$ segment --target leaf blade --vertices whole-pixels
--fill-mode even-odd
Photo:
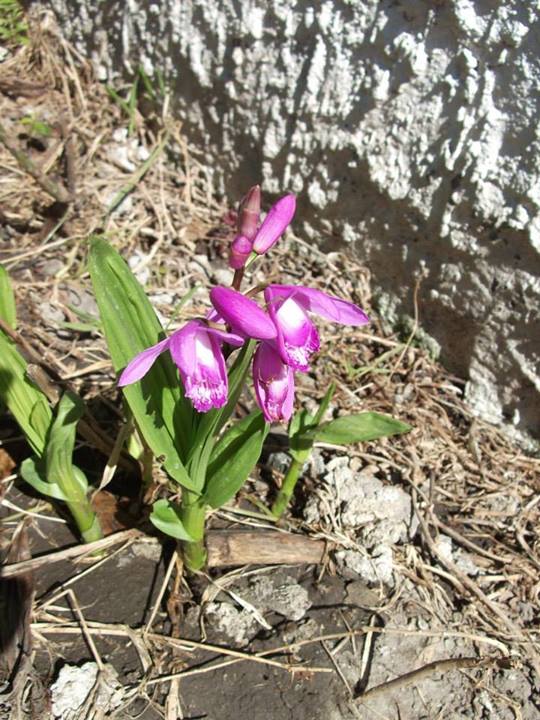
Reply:
[[[320,425],[313,433],[316,441],[340,445],[371,441],[379,438],[408,432],[412,429],[411,426],[386,415],[374,412],[367,412],[355,415],[343,416]]]
[[[236,423],[223,435],[215,446],[209,462],[205,491],[202,500],[213,508],[219,508],[231,499],[243,485],[259,459],[263,443],[270,426],[265,422],[262,413],[257,410]]]
[[[27,363],[17,349],[16,345],[0,330],[0,397],[21,428],[33,450],[38,456],[42,456],[46,445],[47,434],[52,420],[52,412],[45,396],[30,380],[26,375]]]
[[[91,241],[89,267],[105,335],[115,371],[121,370],[136,354],[163,339],[163,329],[144,291],[120,255],[104,239],[95,237]],[[183,462],[191,443],[193,411],[184,397],[177,372],[169,356],[166,352],[158,358],[151,369],[141,381],[123,388],[124,395],[143,436],[157,458],[162,458],[165,470],[180,484],[197,492],[197,488],[189,476]]]
[[[177,539],[189,542],[193,542],[194,540],[185,528],[179,516],[180,510],[178,506],[166,499],[159,499],[153,505],[152,512],[149,518],[153,525],[162,532]]]
[[[12,286],[7,270],[0,263],[0,316],[5,323],[13,329],[16,329],[16,308],[14,292]]]

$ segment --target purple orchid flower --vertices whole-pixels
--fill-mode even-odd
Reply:
[[[220,408],[227,402],[228,392],[228,378],[221,346],[222,341],[234,346],[241,346],[245,340],[240,336],[207,326],[202,320],[193,320],[167,338],[141,352],[129,363],[120,376],[118,386],[125,386],[140,380],[150,369],[159,355],[168,349],[174,362],[177,366],[184,386],[185,395],[190,398],[196,410],[207,413],[212,407]]]
[[[248,337],[261,340],[269,340],[276,337],[277,333],[275,325],[266,312],[259,307],[254,301],[234,289],[225,287],[214,287],[210,293],[210,299],[218,314],[219,318],[230,325],[233,331],[244,337]]]
[[[294,383],[294,373],[291,367],[283,362],[278,351],[272,343],[261,342],[255,353],[253,363],[253,376],[255,392],[258,404],[267,422],[287,422],[291,417],[293,410],[295,388]]]
[[[309,312],[319,315],[327,320],[342,324],[358,326],[369,322],[367,315],[358,307],[351,303],[329,295],[319,290],[300,286],[272,285],[265,289],[265,297],[269,313],[277,329],[277,344],[282,360],[296,370],[305,371],[309,370],[309,356],[320,348],[320,342],[318,333],[307,313]]]
[[[252,250],[260,255],[266,253],[275,243],[283,233],[294,217],[296,206],[296,199],[294,195],[290,194],[280,199],[272,206],[258,230],[253,240]]]

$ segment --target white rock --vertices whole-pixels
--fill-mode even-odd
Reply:
[[[136,249],[128,259],[128,265],[133,271],[138,281],[143,285],[147,283],[150,277],[150,273],[149,264],[147,263],[141,266],[141,263],[146,259],[147,255]]]
[[[52,709],[55,717],[64,718],[69,714],[74,712],[83,706],[83,704],[94,686],[96,681],[98,670],[97,664],[93,662],[88,662],[80,667],[76,666],[66,665],[61,668],[58,678],[51,687]]]
[[[94,706],[104,714],[108,715],[121,704],[124,694],[124,690],[118,679],[117,674],[113,667],[106,664],[98,680],[98,665],[94,662],[86,662],[81,666],[65,665],[61,668],[57,679],[51,686],[51,701],[53,716],[64,720],[77,720],[91,692],[97,683],[97,692],[93,698]]]
[[[358,472],[350,469],[348,457],[338,457],[328,463],[324,482],[326,489],[323,499],[313,496],[309,499],[305,509],[305,518],[309,523],[325,517],[338,518],[340,525],[347,529],[353,530],[364,546],[369,548],[381,544],[393,544],[405,541],[414,535],[417,525],[412,513],[410,496],[400,487],[382,483],[375,475],[378,469],[374,466],[369,466]]]
[[[245,609],[239,609],[227,602],[211,602],[204,606],[204,614],[211,621],[213,626],[218,632],[222,632],[239,646],[243,646],[247,644],[260,628],[254,616]]]
[[[263,576],[252,579],[248,592],[245,596],[261,611],[273,611],[293,621],[297,621],[304,617],[311,604],[308,591],[291,577],[276,581],[268,576]]]
[[[386,545],[378,545],[371,549],[370,553],[363,552],[355,550],[345,550],[336,552],[336,560],[342,571],[351,570],[368,583],[378,583],[382,582],[390,585],[394,585],[393,572],[393,553],[391,548]]]

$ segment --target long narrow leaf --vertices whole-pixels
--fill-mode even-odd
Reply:
[[[20,426],[33,450],[38,456],[42,456],[45,448],[47,434],[52,418],[52,413],[45,396],[26,376],[27,363],[17,349],[14,343],[0,331],[0,397]]]
[[[192,470],[191,474],[196,480],[196,484],[199,490],[203,489],[206,476],[207,465],[215,444],[217,436],[229,419],[233,412],[243,387],[255,346],[255,342],[251,340],[244,345],[237,356],[228,374],[229,389],[228,402],[224,407],[199,416],[199,422],[190,454],[189,465]]]
[[[115,371],[120,371],[135,355],[163,338],[162,327],[143,289],[119,254],[102,238],[93,238],[91,243],[89,268],[104,330]],[[164,353],[160,356],[146,376],[140,381],[124,388],[124,393],[138,427],[155,456],[162,459],[164,467],[171,477],[185,487],[198,491],[185,468],[183,460],[186,456],[191,443],[192,424],[194,411],[183,396],[177,371],[168,354]]]
[[[355,415],[343,416],[319,426],[314,432],[315,437],[317,441],[341,445],[345,445],[358,442],[369,441],[382,437],[405,433],[411,430],[411,426],[386,415],[374,412],[368,412]]]
[[[207,481],[203,500],[213,508],[219,508],[234,496],[246,481],[259,459],[264,440],[268,432],[269,426],[264,420],[262,413],[257,410],[236,423],[220,438],[213,451],[208,468]]]
[[[56,411],[56,416],[51,426],[45,456],[46,475],[49,482],[56,483],[62,490],[68,499],[78,500],[82,496],[86,496],[87,484],[85,477],[81,486],[79,475],[75,477],[72,460],[75,441],[77,424],[84,411],[84,403],[78,396],[70,392],[66,392],[59,401]]]
[[[87,496],[88,482],[83,472],[73,464],[72,458],[75,443],[77,423],[84,412],[84,402],[74,393],[66,392],[58,403],[55,417],[50,426],[44,456],[41,462],[36,462],[32,459],[25,461],[22,467],[22,474],[25,480],[41,493],[66,502],[80,532],[85,541],[90,542],[102,537],[101,529],[96,515]]]

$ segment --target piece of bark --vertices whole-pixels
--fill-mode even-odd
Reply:
[[[206,545],[208,556],[208,567],[241,566],[251,564],[296,564],[300,563],[313,564],[318,564],[322,562],[326,549],[326,542],[322,540],[314,540],[304,536],[272,531],[210,530],[207,534]]]

